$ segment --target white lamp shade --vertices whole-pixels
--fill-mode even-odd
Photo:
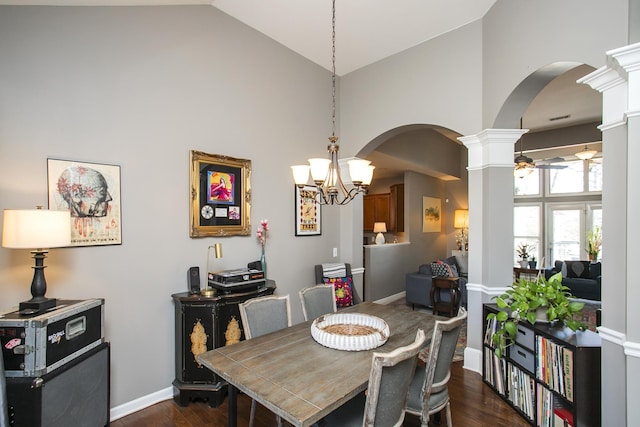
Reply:
[[[30,210],[21,210],[5,209],[3,214],[2,241],[2,247],[21,249],[40,249],[69,246],[71,242],[71,223],[69,211],[59,211],[38,209]]]
[[[375,222],[374,225],[373,232],[376,233],[383,233],[387,232],[386,225],[386,223],[384,222]]]
[[[454,215],[454,228],[467,228],[468,226],[468,210],[455,210]]]
[[[329,169],[329,165],[332,160],[325,158],[312,158],[307,161],[309,161],[312,179],[315,182],[320,182],[325,180],[327,176]]]
[[[592,158],[597,154],[597,150],[588,150],[586,146],[585,147],[582,151],[581,151],[575,154],[575,156],[582,160],[588,160]]]
[[[366,178],[368,174],[368,168],[371,161],[359,159],[348,160],[349,174],[352,182],[362,183]]]
[[[309,165],[295,165],[291,167],[295,184],[298,185],[303,185],[307,184],[309,176],[309,169],[310,169]]]

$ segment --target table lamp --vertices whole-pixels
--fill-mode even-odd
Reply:
[[[209,286],[209,277],[212,272],[210,265],[210,257],[211,249],[215,250],[214,251],[214,255],[215,259],[219,259],[223,257],[222,252],[222,247],[221,243],[216,243],[213,245],[208,246],[207,253],[207,284],[204,290],[200,292],[201,295],[207,297],[211,297],[215,295],[215,290]]]
[[[44,274],[44,261],[49,248],[69,246],[71,242],[71,224],[69,211],[63,211],[45,210],[38,206],[38,209],[30,210],[21,210],[5,209],[3,214],[2,241],[2,247],[17,249],[33,249],[31,252],[35,261],[34,272],[31,288],[32,299],[19,303],[19,310],[24,314],[36,314],[56,306],[56,298],[45,298],[46,288],[46,282]]]
[[[463,251],[467,250],[468,238],[468,210],[455,210],[454,215],[454,228],[460,229],[460,236],[459,234],[461,248],[459,249]]]
[[[386,222],[375,222],[374,225],[373,232],[378,234],[376,235],[375,242],[377,245],[384,244],[385,242],[385,238],[383,234],[383,233],[387,232],[386,226]]]

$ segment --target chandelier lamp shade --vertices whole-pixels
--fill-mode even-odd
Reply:
[[[584,149],[579,152],[575,154],[575,156],[582,160],[588,160],[592,158],[597,154],[597,150],[589,150],[586,144],[584,148]]]
[[[45,297],[46,289],[46,282],[44,274],[44,261],[49,248],[69,246],[71,242],[71,220],[69,211],[46,210],[40,208],[33,210],[21,210],[5,209],[3,215],[2,238],[2,247],[17,249],[31,249],[32,256],[35,261],[34,274],[31,286],[32,299],[20,303],[19,310],[24,314],[33,314],[42,312],[56,306],[56,299]]]
[[[308,183],[310,175],[317,192],[316,198],[320,204],[333,205],[343,205],[348,203],[356,197],[358,193],[366,193],[373,177],[374,166],[370,165],[370,161],[361,159],[352,159],[347,162],[351,184],[347,186],[342,179],[340,162],[338,156],[339,149],[338,138],[335,134],[336,120],[336,82],[335,59],[335,0],[333,0],[332,5],[332,134],[329,138],[329,144],[327,148],[330,158],[314,158],[308,159],[309,164],[291,166],[295,184],[300,188],[305,187]]]

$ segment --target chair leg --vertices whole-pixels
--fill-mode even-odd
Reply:
[[[450,406],[450,402],[447,402],[446,407],[446,411],[447,425],[448,427],[452,427],[451,411]]]
[[[256,401],[253,399],[252,399],[249,422],[249,427],[253,427],[254,426],[254,422],[256,407]]]
[[[283,422],[280,416],[278,415],[276,415],[277,425],[279,427],[283,427]]]

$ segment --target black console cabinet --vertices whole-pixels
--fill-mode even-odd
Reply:
[[[217,292],[214,296],[206,297],[199,294],[180,293],[172,295],[175,306],[175,379],[173,383],[176,390],[174,400],[183,407],[193,399],[208,400],[211,407],[217,407],[222,403],[227,391],[226,382],[195,360],[195,356],[203,352],[244,340],[238,304],[249,299],[273,294],[276,287],[274,281],[268,279],[266,287],[239,292],[225,291]]]

